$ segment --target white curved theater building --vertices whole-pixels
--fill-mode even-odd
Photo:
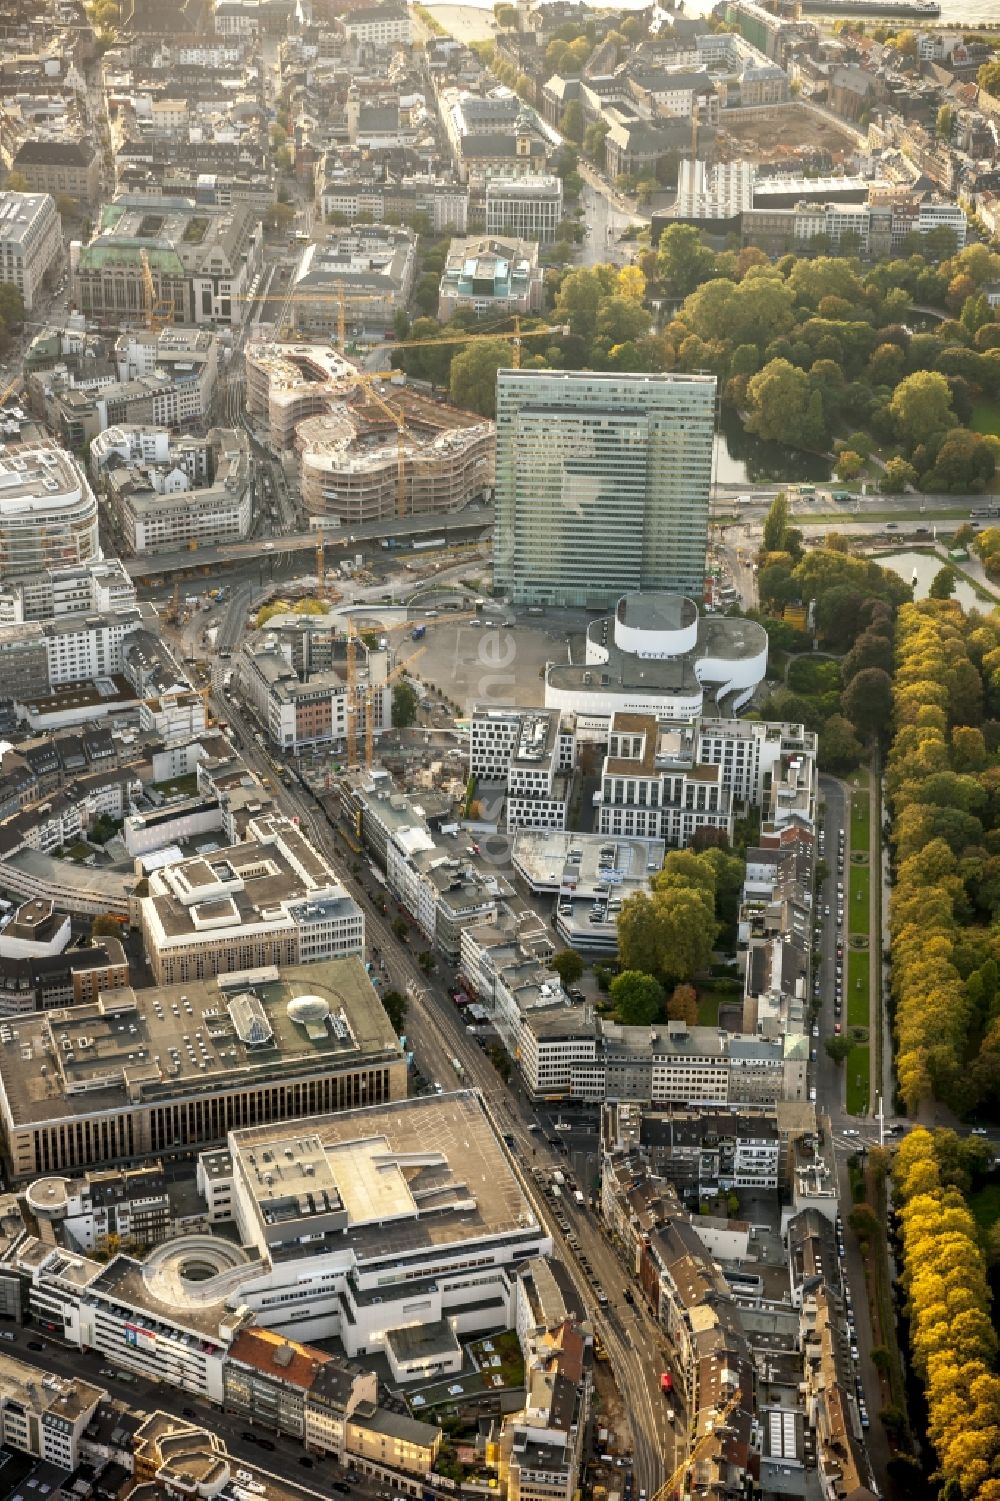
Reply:
[[[583,660],[547,663],[545,681],[545,706],[577,714],[577,735],[584,739],[606,739],[612,716],[617,712],[650,714],[662,718],[689,720],[704,713],[706,706],[734,715],[746,704],[765,675],[767,664],[767,634],[759,623],[740,618],[700,615],[694,601],[678,593],[630,593],[619,598],[613,614],[594,620],[587,629]]]

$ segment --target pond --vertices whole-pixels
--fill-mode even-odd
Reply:
[[[922,599],[927,597],[932,580],[943,565],[942,560],[934,554],[912,551],[880,556],[874,559],[882,566],[893,572],[910,583],[916,573],[914,599]],[[976,607],[988,609],[988,604],[980,601],[971,585],[962,578],[957,578],[953,598],[966,609]]]
[[[801,482],[824,483],[830,480],[832,471],[829,461],[819,455],[807,453],[773,441],[764,440],[745,432],[736,412],[730,408],[723,408],[715,444],[715,482],[723,485],[777,482]]]

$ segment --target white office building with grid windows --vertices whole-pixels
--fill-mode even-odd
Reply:
[[[580,371],[502,370],[498,373],[496,491],[494,565],[496,587],[519,605],[607,607],[624,594],[652,590],[678,592],[701,597],[704,580],[716,405],[716,378],[710,375],[614,374]]]

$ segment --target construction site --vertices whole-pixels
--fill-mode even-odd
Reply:
[[[246,353],[247,405],[252,418],[266,423],[269,443],[275,451],[297,454],[302,504],[309,515],[341,526],[405,515],[459,510],[493,485],[495,442],[493,423],[387,379],[384,374],[360,371],[327,345],[269,343],[250,346]]]
[[[714,157],[717,162],[741,161],[761,165],[783,164],[787,167],[801,167],[814,162],[827,170],[843,163],[857,152],[857,140],[849,128],[798,103],[788,103],[771,108],[741,112],[744,118],[732,119],[732,112],[724,112],[715,137]]]

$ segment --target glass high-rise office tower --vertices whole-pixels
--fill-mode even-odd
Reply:
[[[494,583],[515,603],[606,607],[622,594],[638,590],[680,591],[701,598],[704,580],[716,405],[715,376],[675,374],[610,374],[580,371],[502,370],[498,373]]]

